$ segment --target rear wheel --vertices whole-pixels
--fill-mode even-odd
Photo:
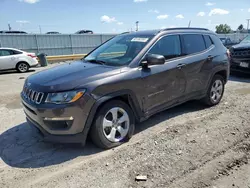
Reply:
[[[23,73],[28,71],[29,69],[29,65],[25,62],[21,62],[17,64],[17,71]]]
[[[213,79],[207,92],[206,96],[203,100],[204,103],[209,106],[213,106],[218,104],[221,100],[223,96],[224,92],[225,85],[225,81],[223,77],[219,75],[215,75]]]
[[[107,103],[103,105],[99,111],[97,113],[91,129],[90,135],[94,143],[99,147],[106,149],[112,148],[122,144],[124,142],[128,141],[132,136],[134,131],[135,123],[134,116],[132,111],[128,105],[121,101],[115,100]]]

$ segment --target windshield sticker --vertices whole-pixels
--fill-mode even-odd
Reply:
[[[134,38],[130,41],[135,42],[144,42],[144,43],[148,41],[149,38]]]

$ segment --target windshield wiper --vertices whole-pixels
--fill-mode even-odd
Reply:
[[[87,62],[99,64],[103,65],[107,63],[106,62],[101,60],[93,59],[89,60],[86,60]]]

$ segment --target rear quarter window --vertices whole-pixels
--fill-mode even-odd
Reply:
[[[22,54],[22,52],[14,50],[12,50],[14,56],[15,55]]]
[[[209,35],[204,35],[204,38],[207,49],[208,48],[213,45],[212,39],[211,39]]]
[[[186,34],[182,35],[182,43],[183,47],[184,55],[188,55],[198,53],[205,50],[206,48],[204,40],[202,35],[200,34]]]

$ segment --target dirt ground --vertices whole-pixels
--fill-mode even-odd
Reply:
[[[75,187],[112,188],[158,187],[167,188],[200,188],[204,187],[215,188],[250,188],[250,76],[232,76],[226,87],[224,98],[218,106],[210,108],[206,108],[196,100],[158,114],[146,121],[137,125],[135,134],[129,142],[115,149],[104,151],[97,148],[89,140],[84,148],[79,145],[65,145],[44,143],[39,135],[26,124],[20,101],[19,95],[25,78],[34,72],[24,74],[14,73],[0,73],[0,134],[0,188],[31,187],[38,188],[42,187],[61,188]],[[146,176],[146,181],[135,181],[137,175]],[[43,69],[39,68],[36,72]]]

